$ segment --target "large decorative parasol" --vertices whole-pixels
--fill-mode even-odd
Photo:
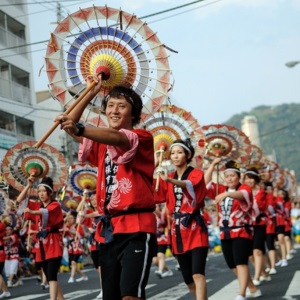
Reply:
[[[169,146],[177,139],[188,140],[195,149],[195,154],[193,162],[194,165],[201,168],[203,157],[205,150],[205,137],[201,127],[196,119],[192,115],[190,112],[185,111],[185,110],[174,105],[163,104],[158,112],[151,114],[144,114],[142,122],[142,126],[146,129],[151,132],[154,138],[154,145],[155,151],[159,150],[163,147],[164,153],[163,164],[168,165],[169,150]]]
[[[263,152],[260,147],[257,146],[253,144],[252,143],[251,148],[250,154],[249,156],[242,164],[243,167],[247,169],[255,167],[253,168],[256,168],[258,170],[262,169],[265,165],[266,164],[266,160],[264,156],[263,157]]]
[[[228,161],[233,160],[240,164],[246,161],[249,157],[251,153],[251,143],[248,137],[240,130],[232,126],[220,124],[213,124],[211,125],[207,125],[202,127],[205,134],[206,146],[206,152],[204,156],[206,163],[204,167],[208,167],[208,163],[212,161],[217,157],[221,157],[222,164],[224,164]]]
[[[150,29],[146,23],[140,20],[134,15],[125,12],[121,10],[108,7],[92,7],[81,9],[71,14],[59,23],[57,27],[51,35],[46,54],[46,69],[52,94],[57,99],[66,107],[70,107],[86,87],[86,77],[91,74],[93,75],[102,74],[101,97],[109,92],[114,85],[121,84],[130,85],[142,98],[146,111],[151,112],[156,111],[166,97],[170,86],[170,76],[171,72],[169,68],[168,56],[165,50],[166,46],[162,44],[155,33]],[[99,117],[99,97],[96,97],[82,116],[83,120],[95,126],[106,125],[105,120]]]
[[[58,190],[64,183],[67,179],[68,173],[68,168],[63,154],[53,147],[45,143],[38,149],[32,146],[36,143],[33,141],[28,141],[17,144],[7,152],[3,160],[2,166],[3,170],[3,175],[7,183],[9,184],[19,191],[21,191],[27,184],[27,178],[31,175],[38,177],[37,178],[49,177],[53,178],[54,190]]]
[[[97,170],[99,169],[88,164],[74,164],[76,165],[72,165],[69,176],[69,188],[76,193],[82,196],[83,196],[85,191],[86,189],[89,195],[95,192],[96,188],[97,176]]]

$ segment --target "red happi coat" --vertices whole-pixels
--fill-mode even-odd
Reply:
[[[266,199],[268,207],[267,212],[267,222],[266,233],[269,234],[275,234],[276,220],[276,199],[272,193],[267,193]]]
[[[285,217],[285,232],[287,232],[291,231],[292,227],[291,212],[292,207],[292,203],[289,201],[288,201],[284,203]]]
[[[253,224],[254,226],[259,225],[266,225],[267,223],[267,218],[266,211],[268,207],[268,203],[266,197],[267,194],[266,193],[263,189],[259,189],[255,195],[253,195],[254,197],[253,201],[252,214]]]
[[[285,214],[284,205],[285,201],[284,200],[281,196],[277,196],[276,199],[276,225],[279,226],[284,226],[285,224]]]
[[[84,235],[84,231],[83,227],[79,224],[77,226],[73,225],[67,225],[68,230],[65,236],[68,240],[68,252],[69,254],[78,255],[82,255],[84,252],[83,243],[82,245],[81,240]]]
[[[63,227],[63,223],[64,223],[62,211],[60,204],[56,201],[51,201],[45,208],[41,204],[40,210],[42,211],[42,215],[39,220],[39,230],[60,231],[58,232],[50,232],[46,238],[42,239],[43,246],[45,254],[45,260],[62,256],[63,252],[63,246],[62,235],[61,231]],[[37,263],[42,261],[40,245],[40,242],[37,240],[35,244],[36,259]]]
[[[170,245],[170,237],[168,225],[168,220],[169,216],[165,213],[161,213],[160,216],[156,215],[157,225],[157,245]]]
[[[154,170],[153,137],[148,131],[141,129],[127,130],[121,129],[120,131],[124,133],[128,137],[131,147],[127,152],[120,148],[98,143],[85,139],[84,140],[79,153],[81,161],[86,159],[92,164],[98,167],[98,174],[96,194],[97,202],[97,208],[100,215],[105,215],[104,208],[106,193],[105,156],[107,151],[112,161],[118,165],[118,170],[116,176],[116,181],[110,201],[107,207],[108,211],[111,215],[133,209],[155,208],[155,204],[152,185],[153,183],[153,174]],[[133,213],[112,218],[113,234],[122,233],[132,233],[141,232],[156,233],[156,220],[153,212]],[[97,241],[104,242],[104,238],[100,235],[103,224],[99,221],[95,237]]]
[[[243,184],[238,187],[237,191],[242,192],[244,196],[244,200],[241,201],[233,198],[232,206],[230,212],[228,223],[228,227],[241,226],[247,226],[243,227],[233,229],[229,231],[230,237],[231,239],[236,238],[245,238],[252,239],[252,232],[249,231],[250,227],[246,227],[252,224],[252,208],[253,200],[252,189],[247,185]],[[208,197],[215,200],[217,189],[219,194],[227,191],[227,187],[221,184],[218,184],[218,189],[216,183],[210,183],[207,185],[208,193]],[[218,205],[218,212],[219,220],[218,222],[220,227],[223,227],[224,215],[223,217],[222,212],[221,205],[224,205],[225,199],[220,203]],[[225,233],[221,231],[220,234],[220,238],[221,240],[225,239]]]
[[[17,234],[13,233],[8,240],[5,240],[5,248],[4,246],[6,256],[5,259],[6,260],[14,260],[19,259],[19,238]]]
[[[183,196],[178,213],[185,214],[190,214],[201,211],[204,207],[204,199],[206,195],[206,188],[202,171],[198,169],[193,169],[189,174],[186,180],[186,188],[182,190]],[[208,247],[208,232],[204,230],[200,226],[195,219],[192,219],[186,228],[181,222],[183,218],[180,218],[180,233],[182,240],[183,248],[183,252],[179,252],[176,240],[176,220],[172,219],[171,230],[171,237],[172,253],[177,254],[181,254],[198,247]],[[167,207],[171,215],[175,212],[176,202],[176,198],[174,192],[174,185],[170,183],[167,183]],[[176,173],[171,173],[169,177],[173,178]],[[202,217],[202,218],[205,223],[203,216]]]

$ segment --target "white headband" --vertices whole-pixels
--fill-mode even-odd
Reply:
[[[191,155],[191,151],[185,144],[181,143],[173,143],[170,147],[170,151],[171,151],[173,146],[180,146],[187,150]]]
[[[53,192],[53,190],[49,185],[42,183],[38,185],[38,187],[41,186],[47,187],[49,189]]]
[[[247,171],[246,170],[245,175],[250,174],[257,176],[261,176],[259,174],[254,171]]]
[[[224,174],[225,173],[228,171],[232,171],[240,173],[240,170],[233,168],[228,168],[224,170]]]

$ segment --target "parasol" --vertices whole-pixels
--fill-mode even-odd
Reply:
[[[263,152],[260,147],[257,146],[253,144],[251,144],[251,148],[249,157],[242,163],[242,166],[247,169],[251,168],[255,168],[258,170],[262,169],[265,165],[266,163],[265,159],[263,155]]]
[[[164,154],[162,165],[170,165],[169,156],[169,147],[176,139],[188,140],[195,149],[195,153],[193,161],[193,166],[201,168],[202,166],[202,161],[205,150],[205,136],[203,131],[197,120],[193,117],[191,113],[186,111],[185,110],[174,105],[163,104],[160,108],[159,111],[152,114],[145,114],[142,118],[142,126],[147,130],[151,132],[154,138],[154,152],[163,148]]]
[[[156,111],[165,98],[170,87],[170,76],[171,72],[169,68],[168,56],[165,50],[166,46],[162,44],[155,33],[150,29],[146,23],[140,20],[134,15],[125,12],[121,10],[108,7],[92,7],[81,9],[71,14],[58,24],[49,41],[46,56],[46,69],[52,94],[57,99],[67,108],[71,106],[86,87],[86,77],[91,74],[93,75],[102,74],[102,84],[99,96],[104,96],[117,84],[128,84],[142,97],[144,108],[149,112]],[[106,120],[100,118],[99,104],[99,97],[96,97],[82,115],[82,120],[95,126],[106,126]]]
[[[79,195],[83,196],[86,189],[89,195],[91,195],[96,189],[97,175],[97,167],[94,167],[88,164],[73,164],[70,170],[69,179],[69,187],[71,190]]]
[[[240,130],[232,126],[220,124],[214,124],[208,125],[202,127],[205,134],[206,146],[206,152],[204,156],[206,162],[203,167],[208,168],[208,162],[212,161],[217,157],[221,157],[222,165],[229,161],[233,160],[240,164],[244,163],[250,157],[251,151],[251,143],[248,137]]]
[[[32,175],[38,178],[42,178],[46,176],[52,178],[54,186],[54,190],[58,190],[64,183],[67,179],[68,173],[68,169],[63,154],[53,147],[45,143],[38,149],[32,146],[36,143],[33,141],[29,141],[25,142],[19,143],[6,152],[2,163],[3,175],[7,183],[9,184],[19,191],[21,191],[27,184],[27,178]]]

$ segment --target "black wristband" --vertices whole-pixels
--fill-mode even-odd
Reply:
[[[82,136],[85,129],[85,126],[84,125],[80,123],[76,123],[76,127],[78,128],[78,132],[74,135],[77,136]]]

